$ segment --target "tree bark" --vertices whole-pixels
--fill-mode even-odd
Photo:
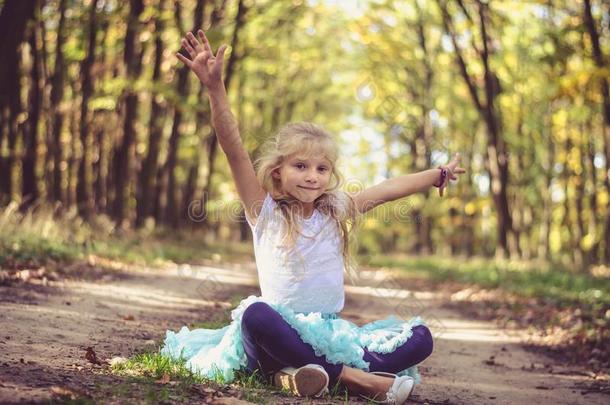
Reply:
[[[20,207],[22,211],[26,211],[30,206],[38,200],[39,196],[39,192],[36,175],[38,140],[38,130],[40,118],[42,93],[40,47],[40,33],[38,24],[36,23],[31,26],[29,42],[32,62],[30,72],[30,86],[28,98],[28,102],[29,108],[27,126],[23,134],[23,148],[24,150],[22,162],[22,199]],[[39,3],[36,3],[35,15],[39,15],[40,11]]]
[[[239,0],[238,5],[238,10],[235,19],[235,26],[230,44],[232,51],[230,55],[225,74],[224,84],[228,92],[238,58],[239,35],[241,30],[245,24],[245,17],[248,9],[244,4],[243,0]],[[210,198],[211,192],[211,179],[215,172],[215,158],[216,158],[218,142],[215,132],[213,128],[207,140],[207,165],[208,169],[202,199],[202,208],[204,220],[204,225],[207,217],[205,209]]]
[[[605,160],[606,168],[604,178],[604,184],[607,192],[610,196],[610,93],[608,80],[603,76],[599,81],[599,86],[603,101],[603,116],[604,124],[603,135],[605,150]],[[583,4],[584,10],[584,22],[591,41],[594,62],[599,69],[606,68],[608,64],[600,46],[600,40],[595,21],[592,14],[590,0],[584,0]],[[606,213],[604,233],[604,261],[610,264],[610,203],[606,208]]]
[[[103,123],[100,125],[95,125],[95,146],[97,159],[93,161],[93,170],[94,184],[93,188],[95,209],[97,213],[109,213],[110,206],[108,192],[112,190],[108,182],[112,172],[108,150],[112,150],[107,145],[106,127],[102,124],[106,121],[107,112],[102,111],[100,112],[94,112],[92,121]],[[98,59],[101,66],[107,66],[107,50],[106,42],[108,38],[108,33],[109,22],[107,18],[101,18],[101,28],[102,38],[100,39],[101,47]],[[105,78],[105,68],[100,74],[103,81]]]
[[[598,179],[597,169],[595,165],[595,145],[592,138],[588,138],[584,150],[584,154],[586,154],[588,171],[591,184],[591,190],[589,194],[589,204],[588,233],[594,237],[593,244],[589,252],[589,263],[593,263],[601,257],[599,249],[600,245],[598,238],[598,224],[597,220],[598,206],[597,200],[598,192],[597,177]],[[593,133],[591,121],[587,121],[585,125],[585,134],[591,134]]]
[[[419,45],[423,53],[423,64],[424,76],[420,107],[421,113],[421,119],[419,127],[416,132],[415,150],[416,154],[415,161],[416,171],[422,171],[430,168],[431,164],[431,140],[434,136],[433,132],[433,128],[430,122],[429,115],[433,105],[432,94],[432,83],[434,79],[434,72],[431,65],[430,58],[422,12],[417,2],[414,2],[417,13],[417,32]],[[433,226],[432,217],[418,213],[415,214],[415,223],[417,239],[416,248],[416,254],[428,254],[432,253],[432,245],[431,230]],[[429,189],[423,193],[425,206],[430,196]]]
[[[59,21],[57,31],[57,39],[55,53],[55,61],[54,72],[51,79],[51,92],[50,94],[51,104],[50,108],[52,116],[52,132],[53,176],[53,190],[51,198],[56,202],[64,202],[62,182],[63,175],[62,168],[63,155],[61,141],[61,136],[64,120],[64,113],[60,105],[63,98],[64,88],[64,78],[65,70],[63,52],[63,47],[65,40],[65,22],[66,0],[60,0],[59,7]]]
[[[90,138],[89,134],[91,117],[88,104],[93,92],[92,66],[95,60],[95,56],[97,29],[97,24],[96,11],[98,0],[93,0],[90,7],[89,18],[88,49],[86,58],[82,61],[81,68],[82,83],[81,86],[82,96],[80,114],[80,126],[81,158],[79,163],[77,185],[77,205],[79,214],[86,219],[90,218],[93,208],[93,203],[91,199],[91,179],[90,142]]]
[[[0,172],[4,175],[0,176],[0,204],[9,201],[12,197],[12,183],[16,149],[16,143],[19,129],[17,119],[22,110],[20,95],[20,83],[18,79],[20,74],[20,45],[24,39],[28,21],[34,17],[35,0],[6,0],[3,5],[0,16],[0,117],[2,121],[0,128],[0,149],[6,135],[8,138],[9,156],[0,156]]]
[[[492,195],[497,214],[497,232],[498,244],[496,248],[496,256],[507,257],[513,244],[509,243],[509,238],[513,236],[513,225],[508,202],[507,189],[509,180],[508,159],[508,151],[502,136],[501,122],[497,108],[494,103],[495,99],[501,91],[497,77],[490,67],[489,60],[491,53],[487,31],[487,4],[478,1],[479,26],[483,48],[477,52],[484,67],[484,90],[485,98],[480,97],[475,84],[475,80],[468,71],[467,65],[464,59],[453,28],[452,18],[443,0],[437,0],[441,10],[445,31],[450,35],[455,52],[456,59],[461,75],[467,86],[469,93],[476,108],[485,123],[487,136],[486,163],[490,178]]]
[[[127,87],[124,92],[124,107],[123,136],[121,142],[116,151],[116,164],[114,168],[114,179],[115,188],[113,216],[120,229],[126,225],[126,214],[125,205],[132,176],[133,164],[135,157],[135,141],[136,137],[135,126],[138,110],[138,95],[134,87]],[[140,76],[142,64],[142,51],[139,46],[138,35],[140,28],[139,18],[144,9],[143,0],[130,0],[130,3],[125,41],[124,58],[127,78],[131,84]]]
[[[177,153],[181,136],[180,127],[183,116],[183,112],[180,106],[176,106],[169,140],[167,160],[164,166],[164,174],[167,179],[167,186],[165,200],[166,203],[163,220],[173,227],[179,227],[181,209],[179,209],[178,188],[176,182],[175,171],[177,164]],[[188,92],[188,83],[189,71],[188,67],[184,66],[178,72],[177,91],[180,98],[185,98]],[[196,6],[194,12],[194,26],[192,30],[195,34],[197,30],[202,28],[205,10],[205,0],[197,0]],[[179,13],[176,17],[179,21],[178,26],[182,26],[182,21],[181,16]]]
[[[151,113],[149,123],[149,140],[147,154],[143,163],[139,177],[139,181],[136,188],[137,197],[136,216],[136,226],[141,227],[145,222],[146,218],[151,215],[153,198],[154,186],[153,182],[156,177],[158,166],[160,147],[163,131],[163,126],[165,119],[165,105],[160,96],[153,92],[151,99]],[[161,65],[163,58],[164,44],[162,38],[164,30],[164,23],[162,15],[164,11],[165,0],[159,0],[157,15],[155,22],[155,56],[152,80],[153,84],[159,83],[161,76]]]

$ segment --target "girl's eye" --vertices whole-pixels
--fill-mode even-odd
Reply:
[[[327,171],[328,169],[325,167],[320,167],[319,170],[323,172]]]
[[[294,166],[300,169],[303,168],[304,168],[304,164],[300,163],[299,163]]]

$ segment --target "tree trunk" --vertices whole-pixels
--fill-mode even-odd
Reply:
[[[97,213],[109,213],[110,208],[108,192],[112,190],[108,182],[112,172],[108,150],[112,150],[112,147],[107,146],[107,140],[106,129],[103,124],[106,120],[107,113],[103,111],[100,112],[94,112],[92,122],[100,122],[102,125],[95,125],[95,153],[96,159],[93,163],[93,170],[94,184],[93,188],[95,209]],[[100,52],[98,59],[101,66],[107,66],[107,48],[106,43],[108,36],[109,20],[101,18],[101,30],[102,34]],[[101,79],[104,80],[105,72],[101,72]]]
[[[89,18],[88,49],[86,58],[82,61],[81,70],[82,82],[81,87],[82,95],[80,115],[80,128],[81,158],[79,163],[77,185],[77,205],[79,214],[87,220],[90,216],[94,207],[91,198],[91,167],[89,146],[90,140],[89,134],[91,117],[88,104],[93,92],[92,66],[95,60],[97,25],[96,11],[98,0],[93,0],[90,7]]]
[[[172,227],[178,227],[181,210],[179,208],[175,171],[177,164],[177,153],[181,136],[180,127],[183,116],[183,113],[180,106],[177,106],[174,111],[174,119],[172,124],[172,128],[169,140],[167,160],[164,166],[165,175],[167,179],[165,219]],[[189,71],[188,67],[184,66],[178,72],[177,92],[180,98],[185,99],[188,92],[188,83]],[[198,29],[202,28],[205,9],[205,0],[197,0],[196,6],[194,12],[194,26],[191,31],[196,33]],[[182,26],[181,17],[178,13],[177,18],[179,22],[178,26]]]
[[[53,160],[53,185],[52,200],[56,202],[64,202],[62,182],[64,168],[62,168],[63,156],[61,141],[61,136],[64,120],[64,113],[60,105],[63,98],[64,88],[64,74],[65,68],[64,64],[63,47],[65,40],[65,22],[66,0],[60,0],[59,7],[59,21],[57,31],[57,40],[55,54],[55,63],[54,72],[51,81],[51,91],[50,95],[51,103],[50,109],[52,116],[52,138],[53,144],[52,148]]]
[[[239,34],[245,23],[245,16],[248,9],[245,7],[243,0],[239,0],[237,14],[235,18],[235,26],[232,37],[231,44],[232,51],[228,62],[224,80],[225,88],[229,91],[231,81],[238,57]],[[205,218],[207,218],[205,208],[210,198],[211,192],[211,180],[215,170],[214,166],[218,143],[215,131],[213,129],[207,141],[207,164],[208,170],[202,198],[202,207],[205,225]]]
[[[422,12],[417,2],[414,2],[417,12],[417,24],[418,42],[423,54],[423,65],[424,74],[423,89],[420,106],[421,112],[421,116],[420,126],[416,132],[417,137],[415,142],[416,150],[415,165],[417,171],[422,171],[430,168],[431,164],[431,152],[430,147],[433,136],[433,128],[430,122],[429,115],[433,105],[432,94],[432,83],[434,79],[434,73],[431,65],[430,58]],[[432,247],[431,230],[433,226],[432,217],[420,214],[415,216],[415,222],[417,239],[416,248],[416,253],[421,254],[428,254],[432,253]],[[426,206],[430,196],[430,190],[423,191],[424,201],[424,206]]]
[[[79,149],[79,140],[78,136],[79,124],[78,114],[76,108],[71,108],[69,112],[69,133],[70,147],[69,152],[67,155],[67,192],[66,205],[71,208],[76,206],[76,192],[78,171],[79,159],[78,153]],[[80,84],[76,81],[70,81],[70,85],[72,94],[77,94],[80,89]]]
[[[487,34],[487,4],[478,1],[478,12],[483,50],[477,53],[484,68],[484,88],[485,98],[480,97],[475,85],[475,81],[469,72],[460,47],[453,26],[452,18],[443,0],[437,0],[441,10],[445,31],[450,35],[455,52],[456,59],[461,75],[467,86],[474,104],[485,123],[487,136],[486,164],[490,177],[492,195],[497,214],[497,230],[498,244],[496,248],[496,257],[507,257],[510,253],[511,246],[514,247],[514,242],[509,244],[509,239],[512,235],[513,226],[509,206],[507,192],[509,177],[507,148],[502,136],[501,124],[494,101],[501,91],[497,77],[491,69],[489,63],[491,51],[489,47],[489,38]]]
[[[38,141],[38,130],[40,118],[42,93],[41,69],[40,56],[40,33],[38,23],[32,25],[29,39],[32,62],[30,73],[30,86],[28,100],[29,109],[28,114],[27,128],[24,132],[23,147],[24,150],[22,164],[22,193],[21,210],[25,211],[34,203],[38,200],[39,196],[36,174]],[[37,15],[40,11],[37,3],[35,12]]]
[[[604,183],[606,188],[606,192],[610,195],[610,93],[608,80],[604,77],[600,77],[599,84],[603,102],[603,110],[604,128],[603,132],[605,151],[605,160],[606,168],[604,178]],[[607,68],[607,62],[604,62],[605,57],[602,53],[598,31],[591,10],[591,4],[590,0],[584,0],[584,21],[588,33],[590,37],[593,50],[593,56],[596,66],[600,69]],[[610,264],[610,204],[607,203],[604,233],[604,261]]]
[[[542,139],[547,142],[546,147],[546,156],[547,156],[544,174],[544,189],[550,191],[546,193],[542,193],[543,202],[541,224],[539,232],[537,256],[548,261],[552,260],[550,242],[550,237],[552,222],[552,197],[550,192],[552,183],[554,166],[555,148],[553,138],[553,131],[550,117],[552,116],[553,110],[552,108],[544,115]]]
[[[17,119],[22,110],[20,95],[19,71],[20,59],[20,45],[24,39],[28,21],[34,17],[35,0],[6,0],[1,10],[0,17],[0,115],[2,121],[0,128],[0,151],[6,134],[8,136],[9,157],[0,156],[0,197],[0,205],[12,198],[12,175],[15,158],[15,151],[18,129]]]
[[[114,168],[114,178],[115,190],[113,216],[120,229],[126,225],[126,219],[125,205],[132,176],[133,164],[135,157],[135,141],[136,137],[135,126],[138,110],[138,95],[135,89],[131,86],[124,90],[124,107],[123,136],[120,144],[116,152],[116,164]],[[139,77],[142,65],[142,51],[139,47],[138,35],[140,31],[139,19],[144,9],[143,0],[130,0],[130,4],[125,41],[124,58],[127,78],[131,84]]]
[[[185,218],[184,222],[188,224],[193,220],[197,221],[198,217],[195,216],[200,212],[198,211],[190,211],[195,207],[194,202],[195,195],[196,189],[196,185],[198,166],[197,164],[193,164],[189,170],[188,177],[183,190],[182,195],[182,204],[181,211],[185,214]]]
[[[583,149],[587,159],[587,164],[591,185],[591,190],[589,194],[589,207],[590,213],[588,219],[588,233],[594,238],[592,246],[589,253],[589,263],[593,263],[597,260],[601,259],[600,245],[598,238],[598,226],[597,217],[598,209],[597,196],[599,191],[597,184],[597,169],[594,162],[596,152],[595,149],[595,145],[592,138],[588,137],[586,143],[586,147]],[[587,121],[585,124],[585,134],[593,134],[592,125],[591,121]]]
[[[153,93],[151,99],[151,113],[149,123],[149,143],[146,157],[143,163],[139,177],[139,181],[136,188],[137,197],[136,216],[136,226],[140,227],[144,224],[147,217],[151,215],[154,186],[153,182],[156,176],[158,166],[160,147],[163,131],[163,126],[165,119],[165,106],[159,95]],[[155,56],[152,80],[154,84],[159,82],[161,77],[161,64],[163,60],[163,56],[164,44],[162,38],[164,27],[163,16],[165,0],[159,0],[157,15],[155,22]]]
[[[572,211],[570,193],[570,183],[572,183],[572,179],[575,178],[569,164],[570,164],[569,155],[573,146],[572,139],[568,133],[565,145],[565,159],[563,163],[564,166],[562,174],[562,179],[564,183],[564,198],[563,203],[565,212],[563,217],[562,226],[568,230],[568,248],[567,250],[570,258],[570,262],[577,267],[582,266],[582,258],[578,249],[578,245],[581,235],[578,234],[578,229],[572,218]]]
[[[584,214],[585,216],[584,201],[586,197],[585,185],[587,177],[587,171],[585,165],[586,143],[584,141],[579,154],[580,158],[581,174],[575,177],[576,186],[575,193],[576,216],[577,228],[578,232],[577,237],[577,245],[575,250],[579,252],[581,263],[581,271],[587,271],[589,263],[589,251],[584,249],[583,240],[587,233],[585,227]],[[584,132],[585,127],[581,126],[581,136],[585,137],[588,132]]]

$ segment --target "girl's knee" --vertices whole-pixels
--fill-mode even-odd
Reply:
[[[432,353],[433,349],[433,338],[429,328],[423,325],[417,325],[413,330],[413,335],[417,337],[420,344],[420,349],[423,359],[427,358]]]
[[[242,327],[251,328],[259,325],[263,323],[265,319],[269,319],[265,315],[268,311],[273,310],[267,303],[258,301],[249,305],[244,311],[241,322]]]

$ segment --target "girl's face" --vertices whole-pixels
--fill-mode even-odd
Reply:
[[[280,180],[284,192],[305,203],[311,203],[317,198],[325,192],[330,182],[332,170],[332,164],[328,159],[320,155],[312,155],[308,157],[296,153],[287,157],[279,168],[272,172],[273,177]]]

